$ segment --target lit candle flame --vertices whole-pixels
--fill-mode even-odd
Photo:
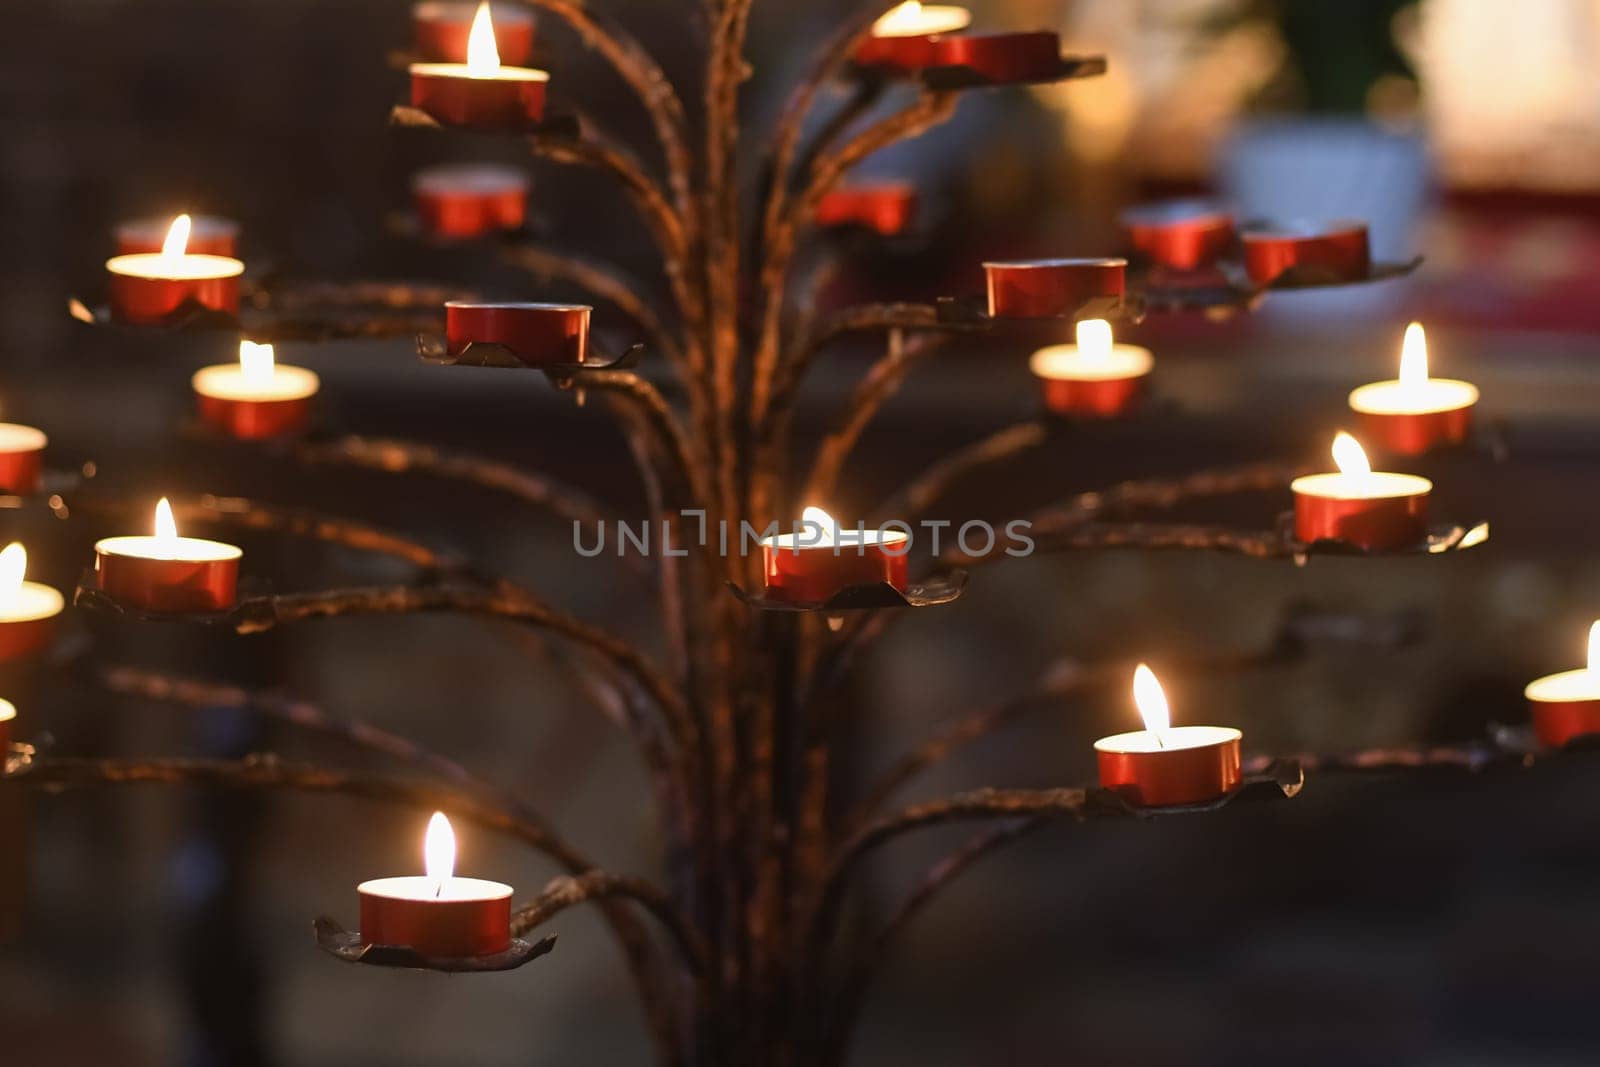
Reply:
[[[1600,619],[1592,624],[1589,636],[1587,655],[1587,669],[1591,674],[1600,675]]]
[[[499,73],[501,65],[488,0],[481,0],[476,12],[470,29],[467,46],[467,65],[469,77],[490,79]]]
[[[261,344],[241,339],[239,353],[242,377],[253,384],[265,384],[270,382],[274,375],[275,367],[275,356],[273,344]]]
[[[175,260],[185,255],[190,236],[192,224],[189,214],[180,214],[174,219],[164,240],[161,252],[162,259]]]
[[[18,542],[12,542],[0,551],[0,608],[13,608],[20,597],[26,571],[27,555],[24,546]]]
[[[1104,363],[1109,360],[1113,346],[1113,335],[1110,323],[1103,319],[1090,319],[1077,322],[1075,330],[1077,346],[1080,354],[1085,361],[1097,363]]]
[[[1425,385],[1429,379],[1428,354],[1424,329],[1419,322],[1412,322],[1407,327],[1404,335],[1398,380],[1403,386],[1412,387]]]
[[[805,535],[810,536],[820,527],[820,540],[811,543],[831,546],[834,542],[833,532],[838,524],[830,514],[820,507],[807,506],[802,513],[802,523]]]
[[[878,19],[874,26],[874,34],[892,34],[898,31],[916,30],[920,26],[923,14],[921,0],[907,0]]]
[[[424,865],[427,879],[435,885],[435,896],[442,894],[444,886],[453,876],[456,856],[456,841],[450,822],[442,812],[435,812],[430,819],[425,836],[424,847]]]
[[[1339,471],[1346,475],[1363,477],[1371,474],[1371,468],[1367,455],[1358,441],[1348,433],[1341,431],[1336,435],[1332,448],[1333,459]]]
[[[162,497],[156,506],[154,518],[154,538],[164,552],[175,555],[177,548],[178,534],[172,510],[168,498]]]
[[[1147,665],[1140,663],[1136,668],[1133,681],[1133,692],[1135,703],[1147,730],[1153,735],[1159,745],[1163,745],[1162,732],[1170,729],[1170,712],[1168,702],[1161,684],[1153,672]]]

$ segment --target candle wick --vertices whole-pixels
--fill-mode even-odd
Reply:
[[[1157,744],[1158,748],[1164,749],[1166,747],[1160,731],[1158,730],[1152,730],[1151,732]]]

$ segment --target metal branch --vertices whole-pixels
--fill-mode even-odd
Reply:
[[[1309,468],[1296,464],[1268,462],[1196,472],[1176,478],[1131,480],[1104,490],[1082,493],[1033,515],[1034,530],[1046,533],[1058,532],[1110,514],[1121,514],[1142,509],[1171,509],[1192,500],[1257,491],[1285,489],[1294,478],[1308,472]]]
[[[624,276],[614,267],[573,255],[557,253],[526,245],[507,247],[501,254],[504,260],[543,281],[560,280],[581,288],[598,300],[612,305],[635,325],[681,374],[685,368],[683,349],[667,328],[654,308],[640,295],[640,286],[636,281]]]
[[[932,305],[902,303],[858,305],[834,312],[798,341],[789,357],[781,361],[774,375],[770,405],[772,412],[785,411],[793,402],[810,364],[833,342],[846,334],[901,329],[926,329],[938,326],[937,310]]]
[[[651,427],[661,451],[673,466],[671,483],[682,487],[689,495],[689,501],[679,503],[688,508],[706,508],[715,499],[705,482],[701,465],[697,463],[694,447],[673,411],[654,386],[634,373],[625,371],[579,372],[575,380],[579,387],[615,394],[638,410]]]
[[[1133,523],[1088,523],[1057,533],[1040,533],[1036,528],[1033,532],[1034,554],[1121,548],[1223,552],[1261,559],[1286,559],[1296,557],[1300,549],[1276,530],[1250,531],[1212,525]],[[943,555],[940,559],[949,564],[967,565],[1004,558],[999,550],[980,556],[969,555],[958,548]]]
[[[909,523],[921,516],[957,484],[980,470],[999,466],[1046,443],[1051,435],[1051,424],[1041,419],[1010,426],[944,457],[904,484],[896,493],[874,509],[873,514],[895,518]]]
[[[623,898],[639,905],[655,917],[670,934],[681,956],[695,974],[703,979],[712,973],[710,953],[700,936],[667,896],[649,882],[637,877],[618,875],[600,870],[590,870],[580,874],[554,878],[536,898],[513,912],[511,927],[513,936],[521,936],[539,927],[566,909],[588,902],[616,898]]]

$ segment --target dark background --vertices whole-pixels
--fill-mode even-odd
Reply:
[[[1047,500],[1114,481],[1255,458],[1323,456],[1351,386],[1392,374],[1405,321],[1426,319],[1438,373],[1475,380],[1512,446],[1507,461],[1462,456],[1431,464],[1445,515],[1494,522],[1490,544],[1461,558],[1287,563],[1116,553],[1029,559],[981,574],[959,606],[906,620],[850,683],[865,772],[950,718],[1021,689],[1059,656],[1166,658],[1259,645],[1289,602],[1418,615],[1428,636],[1402,653],[1331,647],[1294,666],[1220,681],[1165,676],[1178,719],[1238,724],[1255,753],[1468,739],[1523,716],[1519,690],[1533,676],[1578,665],[1600,597],[1595,265],[1593,193],[1452,186],[1414,127],[1379,139],[1417,172],[1379,172],[1355,191],[1320,185],[1317,147],[1362,126],[1360,83],[1405,69],[1387,31],[1401,4],[1221,4],[1279,29],[1287,49],[1233,122],[1265,110],[1343,124],[1287,127],[1311,155],[1283,186],[1335,215],[1351,195],[1402,207],[1379,246],[1433,256],[1416,280],[1352,295],[1285,297],[1243,323],[1152,323],[1139,338],[1158,350],[1160,401],[1134,420],[1075,433],[949,502],[948,517],[1014,517]],[[1051,828],[978,867],[917,921],[875,985],[853,1062],[885,1064],[1581,1064],[1595,1061],[1600,803],[1592,759],[1570,758],[1523,770],[1313,780],[1296,802],[1178,821]],[[148,492],[213,491],[361,516],[482,559],[577,613],[656,648],[650,603],[616,561],[574,559],[568,530],[496,499],[435,482],[309,471],[259,450],[215,448],[182,434],[192,369],[233,357],[223,340],[139,339],[76,327],[64,313],[68,295],[97,296],[112,225],[128,216],[200,209],[242,219],[247,259],[302,277],[442,277],[513,294],[561,295],[457,253],[422,252],[386,233],[411,169],[433,159],[507,156],[504,146],[388,130],[383,117],[403,89],[388,57],[409,35],[405,3],[78,1],[15,6],[0,51],[5,111],[0,149],[0,413],[48,429],[55,468],[95,460],[100,484]],[[314,950],[308,920],[325,912],[353,921],[356,881],[414,869],[423,816],[344,800],[125,791],[30,797],[26,841],[4,856],[6,913],[17,929],[0,955],[0,1043],[6,1064],[617,1064],[643,1061],[646,1039],[618,958],[591,914],[563,914],[557,953],[513,975],[467,979],[347,968]],[[609,867],[651,870],[656,839],[632,753],[585,705],[560,663],[471,620],[421,618],[324,623],[253,641],[95,623],[95,664],[140,663],[278,687],[413,736],[520,790]],[[917,240],[862,250],[845,294],[926,296],[975,289],[983,256],[1107,251],[1116,206],[1151,192],[1212,186],[1211,172],[1143,174],[1137,154],[1087,160],[1073,120],[1039,93],[971,98],[951,127],[866,169],[919,177],[930,205]],[[321,372],[330,422],[353,431],[411,436],[519,460],[586,486],[626,517],[642,511],[627,454],[610,423],[529,375],[427,368],[401,343],[280,347],[280,358]],[[834,512],[866,507],[945,450],[1033,413],[1024,346],[989,340],[949,352],[920,371],[856,452]],[[24,730],[78,753],[282,752],[349,761],[232,716],[177,712],[99,694],[82,668],[16,680]],[[906,799],[982,784],[1049,785],[1088,780],[1093,738],[1131,725],[1121,691],[1041,712],[909,790]],[[649,277],[648,248],[617,195],[581,174],[538,168],[534,203],[549,244],[607,253]],[[766,6],[753,31],[746,121],[760,129],[843,3]],[[647,132],[626,92],[547,17],[541,61],[558,72],[552,95],[636,139]],[[248,541],[247,560],[284,589],[406,579],[399,567],[315,546]],[[692,100],[698,3],[604,3],[656,50]],[[104,527],[12,517],[40,579],[71,589]],[[533,889],[552,873],[501,841],[465,831],[461,869]],[[876,346],[831,353],[803,405],[803,432],[820,432]],[[870,904],[961,838],[932,834],[887,853],[864,882]],[[991,21],[1040,22],[1093,5],[980,4]],[[1254,157],[1219,145],[1223,192],[1249,190]],[[1286,500],[1244,501],[1241,521],[1265,525]]]

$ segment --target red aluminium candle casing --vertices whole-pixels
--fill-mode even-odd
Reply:
[[[375,945],[408,946],[425,956],[440,958],[464,958],[495,954],[507,950],[510,945],[510,896],[491,899],[455,900],[403,899],[360,892],[360,936],[365,943]]]
[[[31,495],[37,491],[41,482],[43,449],[28,449],[14,452],[0,452],[0,489],[7,493],[20,496]]]
[[[934,64],[936,35],[885,36],[871,35],[859,46],[853,59],[858,66],[882,69],[901,74],[912,74]]]
[[[1133,408],[1143,396],[1147,374],[1127,378],[1095,379],[1041,378],[1045,408],[1055,414],[1099,418],[1113,418],[1123,415]]]
[[[462,73],[452,74],[431,72],[412,68],[411,73],[411,103],[443,124],[482,129],[521,129],[537,123],[543,118],[547,80],[471,78]]]
[[[203,561],[165,560],[97,551],[96,572],[98,588],[120,604],[151,612],[219,612],[232,608],[236,601],[239,557]]]
[[[771,599],[795,603],[823,603],[845,588],[886,583],[897,589],[905,589],[908,579],[908,541],[898,539],[889,543],[897,551],[887,552],[883,544],[785,547],[766,543],[762,545],[765,595]]]
[[[816,207],[815,222],[820,227],[858,225],[868,228],[883,236],[893,236],[906,230],[914,219],[918,204],[918,197],[915,187],[907,183],[883,183],[837,189],[825,195]]]
[[[110,305],[113,316],[119,321],[136,325],[158,325],[164,322],[184,303],[191,300],[208,309],[237,315],[239,308],[240,276],[187,279],[152,278],[111,272]]]
[[[1307,544],[1321,540],[1341,541],[1369,551],[1380,551],[1412,547],[1425,538],[1429,496],[1427,492],[1369,499],[1346,499],[1295,492],[1295,527],[1297,540]]]
[[[502,167],[462,168],[451,167],[418,173],[412,184],[413,201],[418,216],[426,230],[437,236],[455,239],[469,239],[499,230],[517,229],[524,224],[529,185],[524,175]]]
[[[312,397],[274,400],[252,400],[225,398],[196,393],[199,420],[209,427],[239,440],[260,440],[291,434],[304,428],[311,421]]]
[[[467,47],[476,7],[474,3],[427,3],[416,4],[413,9],[414,46],[419,57],[428,61],[466,63]],[[535,21],[531,12],[516,8],[502,8],[491,4],[491,15],[497,52],[501,63],[507,66],[521,66],[531,59],[535,40]]]
[[[236,256],[240,225],[233,220],[216,216],[200,215],[191,217],[191,228],[185,251],[191,254],[205,254],[229,257]],[[172,223],[172,217],[155,217],[125,221],[116,227],[115,236],[119,255],[153,253],[160,253]]]
[[[1090,300],[1103,297],[1122,298],[1125,291],[1126,260],[1119,257],[993,262],[984,263],[988,285],[989,314],[994,317],[1041,318],[1075,314]]]
[[[1246,269],[1251,281],[1258,285],[1269,285],[1292,267],[1317,267],[1338,281],[1358,281],[1370,273],[1371,260],[1367,225],[1358,222],[1330,223],[1321,230],[1303,228],[1280,231],[1263,228],[1244,231],[1241,235]]]
[[[1134,752],[1115,752],[1096,749],[1101,787],[1119,792],[1133,803],[1143,806],[1166,806],[1199,803],[1217,799],[1236,789],[1242,780],[1240,738],[1236,734],[1229,739],[1202,746]]]
[[[962,66],[994,83],[1013,83],[1047,80],[1059,75],[1062,65],[1059,33],[1048,31],[1031,31],[988,34],[955,34],[934,38],[932,42],[933,58],[930,67]]]
[[[49,647],[54,639],[56,617],[48,617],[18,621],[0,621],[0,661],[11,661],[34,655]],[[6,725],[0,721],[0,727]]]
[[[1437,447],[1461,444],[1470,436],[1473,418],[1473,404],[1453,409],[1422,413],[1405,413],[1389,414],[1363,411],[1357,413],[1363,440],[1391,454],[1406,456],[1421,455]]]
[[[1577,737],[1600,733],[1600,700],[1549,701],[1528,700],[1536,738],[1549,748],[1560,748]]]
[[[1184,201],[1170,201],[1134,207],[1123,214],[1122,222],[1133,248],[1157,265],[1181,271],[1195,270],[1213,264],[1234,242],[1234,220],[1230,214],[1206,204]]]
[[[451,355],[459,355],[470,343],[490,343],[502,345],[529,367],[582,363],[586,358],[591,306],[530,303],[487,304],[483,303],[449,302],[445,304],[447,345]]]

